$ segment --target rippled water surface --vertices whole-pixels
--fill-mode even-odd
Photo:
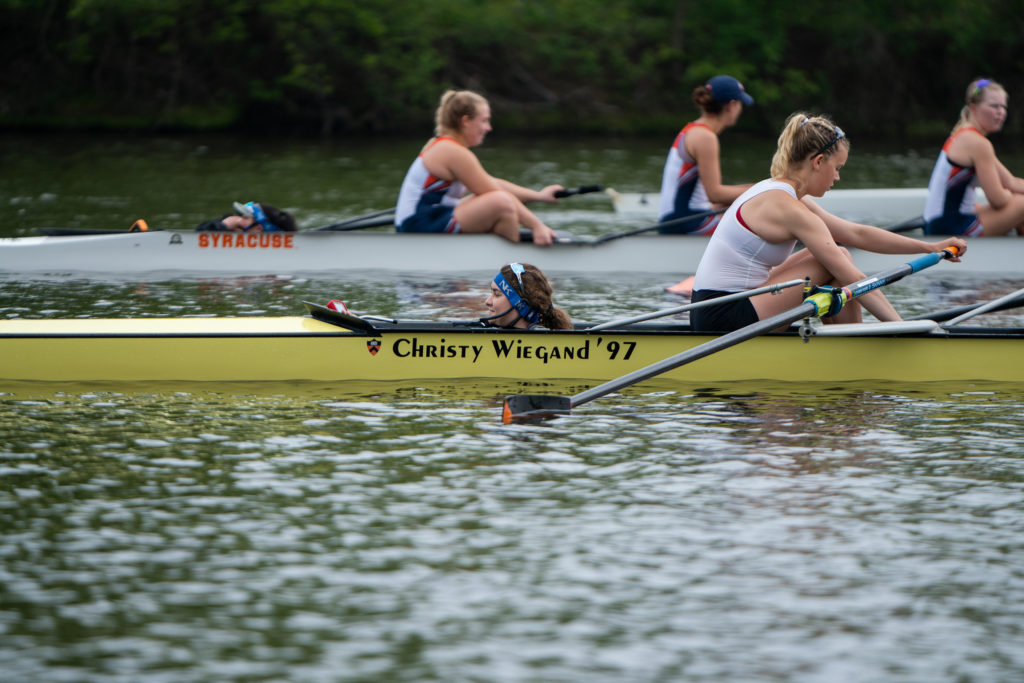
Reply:
[[[0,392],[0,680],[36,682],[405,681],[1009,681],[1024,680],[1024,387],[1017,385],[743,383],[688,387],[654,381],[579,407],[571,415],[538,424],[501,425],[500,396],[531,391],[573,394],[581,386],[457,383],[91,385],[3,384]],[[193,278],[174,281],[0,279],[0,317],[239,315],[300,315],[302,300],[342,299],[359,312],[410,318],[472,318],[483,314],[487,283],[456,277],[379,279],[338,277]],[[595,321],[678,305],[658,280],[639,275],[632,279],[556,278],[558,301],[578,319]],[[961,278],[950,270],[909,278],[886,289],[899,311],[912,315],[991,298],[1024,286],[1024,281]],[[27,222],[45,204],[59,222],[93,224],[102,201],[39,198],[43,182],[6,207]],[[534,177],[579,168],[580,182],[593,182],[597,162],[588,150],[567,147],[553,165],[533,167]],[[335,157],[310,151],[270,158],[299,167]],[[991,315],[985,324],[1023,326],[1020,309]],[[229,177],[219,170],[197,184],[231,194]],[[132,180],[109,193],[142,204]],[[648,164],[620,148],[623,164]],[[382,188],[372,198],[365,211],[387,201]]]

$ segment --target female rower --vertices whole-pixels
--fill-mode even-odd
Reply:
[[[930,243],[836,217],[820,208],[808,197],[820,197],[836,182],[849,154],[849,142],[843,131],[826,117],[795,113],[787,119],[772,160],[771,177],[753,185],[730,206],[710,241],[696,272],[693,299],[694,303],[769,284],[808,277],[813,285],[844,286],[864,278],[846,249],[836,243],[877,253],[904,254],[941,251],[952,245],[964,253],[967,243],[956,237]],[[799,287],[698,309],[691,312],[691,323],[695,331],[710,332],[732,331],[798,306],[803,298]],[[862,295],[863,305],[880,321],[901,320],[899,315],[879,289]],[[861,305],[853,300],[828,321],[840,323],[861,322]],[[792,253],[798,240],[807,248]]]
[[[553,289],[543,272],[531,264],[511,263],[503,266],[490,284],[490,293],[485,302],[490,315],[480,320],[494,327],[533,329],[539,328],[556,329],[572,329],[573,325],[567,313],[552,303]]]
[[[480,145],[491,128],[491,112],[487,100],[475,92],[449,90],[442,95],[435,117],[435,137],[428,141],[407,172],[400,191],[395,214],[395,225],[399,232],[433,232],[496,233],[512,241],[520,241],[520,225],[530,230],[534,244],[550,246],[556,234],[523,205],[529,201],[556,202],[555,192],[564,188],[560,185],[551,185],[536,191],[490,176],[470,148]],[[462,199],[468,191],[474,196]]]
[[[932,173],[924,214],[926,234],[952,234],[972,237],[1004,235],[1013,231],[1024,236],[1024,179],[1012,175],[996,156],[988,135],[1001,130],[1007,115],[1007,93],[1001,85],[990,79],[975,79],[967,88],[965,105],[961,111],[960,118],[942,148]],[[988,201],[988,205],[975,203],[975,189],[980,185]]]
[[[751,185],[722,185],[719,151],[719,135],[738,120],[744,106],[752,106],[754,101],[739,81],[729,75],[718,75],[693,91],[692,100],[701,111],[700,117],[682,127],[669,151],[664,166],[660,197],[659,222],[666,225],[658,228],[661,234],[686,234],[711,235],[719,224],[721,213],[699,219],[677,222],[682,218],[726,207]],[[665,289],[674,294],[691,295],[693,280],[692,276]]]
[[[663,223],[714,209],[727,207],[751,185],[722,185],[719,152],[719,135],[727,128],[735,124],[745,106],[753,106],[754,100],[744,89],[741,83],[731,76],[719,74],[692,92],[692,100],[701,110],[700,117],[682,127],[668,153],[664,167],[660,197],[659,222]],[[687,233],[705,235],[711,234],[719,223],[720,213],[703,219],[690,221],[658,228],[660,233]]]

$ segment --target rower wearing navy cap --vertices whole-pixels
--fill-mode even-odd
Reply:
[[[659,222],[663,223],[718,208],[725,208],[751,185],[722,185],[718,136],[722,131],[736,123],[744,106],[750,106],[755,102],[740,82],[731,76],[719,74],[692,92],[692,101],[701,109],[701,116],[687,124],[677,135],[665,161],[660,196]],[[659,229],[663,233],[688,233],[706,235],[713,233],[721,215],[713,215],[700,220],[695,220]]]
[[[717,75],[693,91],[691,98],[701,111],[700,117],[688,124],[678,133],[665,161],[660,195],[659,222],[665,224],[658,231],[663,234],[683,234],[711,235],[719,224],[721,213],[710,213],[717,209],[725,209],[751,185],[723,185],[719,155],[719,134],[736,123],[744,106],[753,106],[754,100],[736,78],[726,75]],[[666,288],[673,293],[690,295],[693,277]],[[696,214],[705,214],[703,218],[680,221]]]

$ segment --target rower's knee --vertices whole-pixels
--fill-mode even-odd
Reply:
[[[510,218],[514,221],[518,215],[517,207],[518,201],[511,193],[504,191],[499,191],[492,194],[498,195],[493,199],[496,212],[503,218]]]

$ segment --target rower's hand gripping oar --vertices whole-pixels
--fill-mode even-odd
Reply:
[[[959,249],[952,246],[943,251],[927,254],[884,272],[863,279],[846,287],[821,288],[807,296],[799,306],[721,336],[673,356],[577,394],[571,397],[542,395],[514,395],[505,398],[502,421],[507,424],[517,420],[537,419],[569,413],[574,407],[705,357],[781,327],[787,326],[803,318],[834,315],[849,301],[873,290],[897,281],[906,276],[936,264],[944,258],[955,259]]]
[[[653,231],[662,228],[675,226],[702,219],[722,213],[727,209],[723,208],[706,211],[659,223],[630,231],[603,236],[590,242],[590,244],[601,244],[609,241]]]

